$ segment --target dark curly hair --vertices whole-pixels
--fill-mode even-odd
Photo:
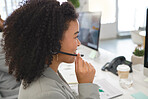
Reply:
[[[26,1],[7,18],[4,25],[4,30],[2,42],[3,52],[4,50],[6,61],[6,65],[10,66],[9,67],[9,73],[14,75],[15,76],[17,81],[19,81],[23,80],[24,89],[25,88],[27,88],[31,82],[40,77],[45,68],[47,68],[45,64],[45,61],[49,61],[46,63],[49,67],[53,59],[53,54],[57,54],[60,50],[61,46],[60,41],[62,39],[64,32],[68,29],[69,23],[70,21],[74,21],[79,17],[76,13],[75,9],[71,3],[67,2],[62,3],[61,6],[58,1],[54,0],[29,0],[27,1]]]

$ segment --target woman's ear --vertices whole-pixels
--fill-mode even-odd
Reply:
[[[64,40],[59,40],[59,41],[62,47],[63,41]]]

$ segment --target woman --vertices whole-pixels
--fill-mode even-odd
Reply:
[[[5,26],[3,38],[3,44],[6,57],[6,62],[9,66],[9,73],[14,74],[18,81],[22,80],[22,82],[19,93],[19,99],[78,99],[76,98],[83,99],[99,99],[98,86],[92,83],[94,78],[95,72],[94,67],[83,60],[82,59],[79,53],[77,56],[73,56],[59,53],[61,51],[74,54],[77,48],[80,44],[80,42],[77,37],[78,37],[79,26],[77,18],[78,17],[73,6],[70,3],[66,2],[61,5],[55,0],[32,0],[28,1],[10,15],[5,22]],[[75,70],[78,82],[79,83],[78,88],[79,92],[79,96],[76,96],[58,71],[58,67],[61,62],[71,63],[75,61]]]

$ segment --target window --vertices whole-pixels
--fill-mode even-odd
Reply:
[[[20,6],[18,5],[24,0],[0,0],[0,14],[3,20],[5,20],[7,17],[8,16],[16,9]],[[61,3],[66,1],[68,0],[57,0]]]
[[[118,30],[119,32],[123,32],[137,30],[140,28],[138,27],[145,27],[146,11],[147,6],[148,8],[148,0],[118,0]]]

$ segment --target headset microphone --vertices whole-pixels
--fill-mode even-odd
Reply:
[[[77,54],[73,54],[64,52],[59,51],[59,53],[69,55],[73,56],[77,56]],[[82,54],[79,56],[83,57],[85,55]]]

